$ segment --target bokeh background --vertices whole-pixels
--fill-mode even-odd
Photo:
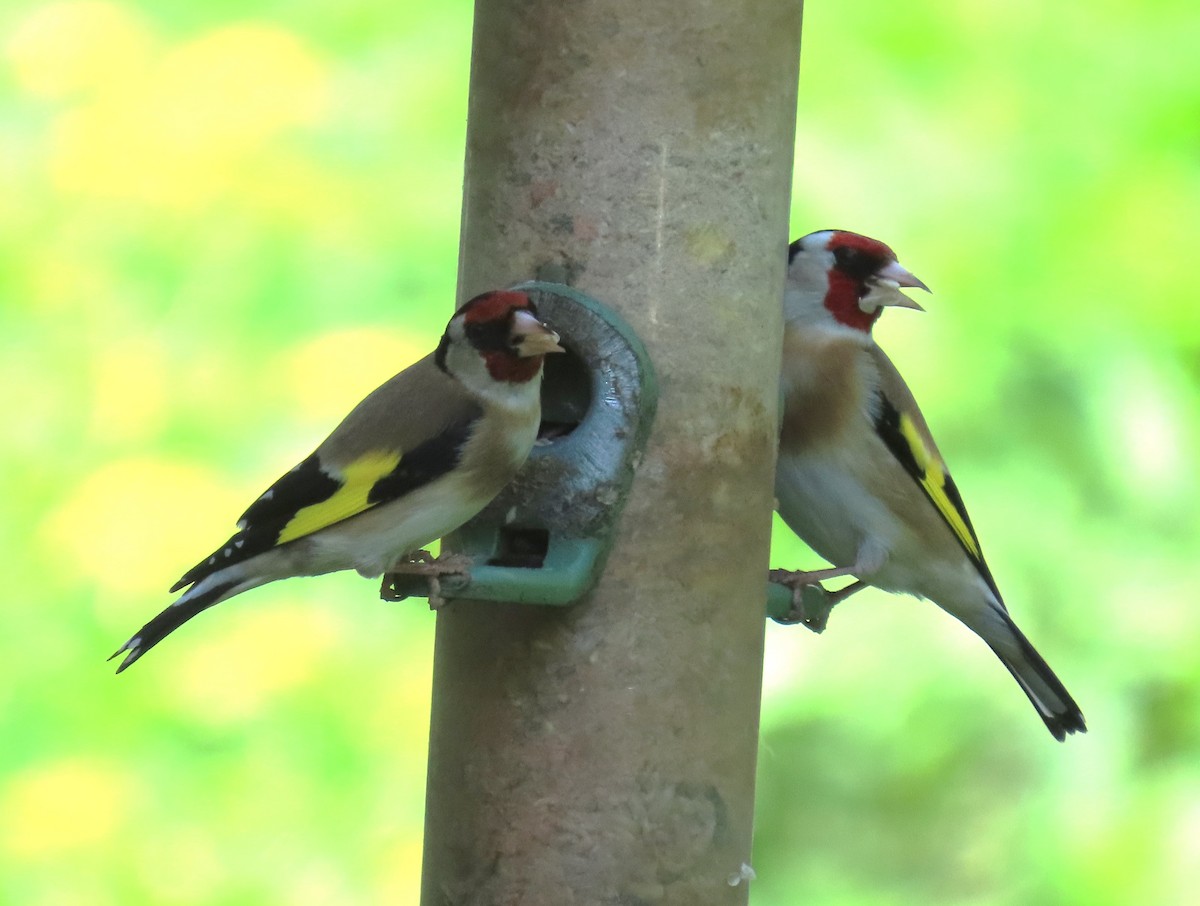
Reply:
[[[314,445],[358,397],[432,347],[453,300],[472,4],[325,0],[92,0],[26,3],[0,5],[0,487],[6,574],[0,620],[0,902],[36,906],[416,903],[418,889],[433,620],[420,603],[384,606],[366,582],[350,574],[266,587],[198,620],[118,681],[102,659],[164,603],[172,580],[226,537],[246,502]],[[839,226],[880,236],[935,290],[926,315],[891,313],[878,332],[923,401],[1012,610],[1084,707],[1090,733],[1055,744],[1005,671],[976,639],[930,605],[868,592],[836,612],[825,636],[769,625],[752,904],[1189,904],[1200,887],[1200,419],[1200,9],[1193,0],[1113,0],[1045,5],[1034,0],[811,1],[806,12],[792,234]],[[799,543],[779,535],[775,565],[817,564]]]

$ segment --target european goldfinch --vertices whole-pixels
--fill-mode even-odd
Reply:
[[[784,403],[775,493],[783,522],[834,568],[804,573],[773,571],[772,578],[792,586],[796,594],[792,615],[820,631],[826,615],[804,613],[802,587],[836,576],[854,576],[858,581],[831,595],[833,604],[867,585],[930,599],[981,636],[1010,671],[1056,739],[1086,729],[1082,713],[1061,682],[1014,623],[1001,598],[961,498],[912,395],[898,371],[872,338],[872,328],[885,306],[921,308],[899,290],[927,287],[898,263],[896,255],[883,243],[854,233],[830,230],[812,233],[791,244],[784,302],[785,326],[781,387]]]
[[[529,296],[519,291],[491,291],[469,300],[451,319],[435,352],[396,375],[361,401],[316,450],[263,493],[240,518],[236,535],[184,575],[170,591],[190,586],[176,601],[145,625],[112,656],[127,653],[117,672],[125,670],[162,639],[203,610],[254,587],[280,579],[354,569],[367,578],[405,566],[411,554],[466,522],[495,497],[524,463],[536,439],[541,414],[540,389],[544,354],[562,352],[557,334],[539,320]]]

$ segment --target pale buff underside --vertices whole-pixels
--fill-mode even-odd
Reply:
[[[880,387],[899,410],[908,412],[934,455],[940,457],[910,392],[889,358],[866,336],[848,331],[789,330],[785,332],[783,387],[788,401],[782,425],[776,492],[782,518],[818,554],[836,566],[878,565],[869,582],[884,589],[930,598],[987,637],[995,635],[994,619],[987,616],[995,599],[940,514],[874,431],[874,391]]]

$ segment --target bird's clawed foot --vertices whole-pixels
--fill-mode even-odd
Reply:
[[[819,635],[826,628],[829,615],[835,605],[866,586],[864,582],[857,581],[835,592],[827,591],[820,583],[825,580],[850,574],[848,569],[838,568],[812,571],[770,570],[769,581],[789,587],[792,591],[792,606],[787,615],[776,622],[786,625],[802,624]]]
[[[776,620],[780,623],[786,625],[802,624],[814,632],[820,633],[825,629],[831,607],[828,603],[829,595],[812,573],[778,569],[769,571],[769,581],[791,588],[792,594],[792,606],[785,616]]]
[[[429,588],[428,601],[431,610],[437,610],[447,602],[441,595],[441,577],[449,575],[468,575],[472,562],[469,556],[461,554],[443,554],[435,559],[428,551],[419,550],[393,565],[384,575],[381,588],[381,597],[387,600],[402,600],[407,596],[396,587],[395,577],[403,575],[414,575],[426,578]]]

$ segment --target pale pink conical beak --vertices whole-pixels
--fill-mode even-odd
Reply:
[[[558,343],[560,338],[558,334],[527,311],[520,311],[513,317],[512,336],[518,356],[525,357],[555,353],[566,352]]]
[[[932,292],[925,283],[897,262],[893,262],[877,272],[877,276],[882,281],[888,281],[901,288],[914,288]],[[887,304],[916,310],[924,311],[923,306],[901,293],[895,293]]]

